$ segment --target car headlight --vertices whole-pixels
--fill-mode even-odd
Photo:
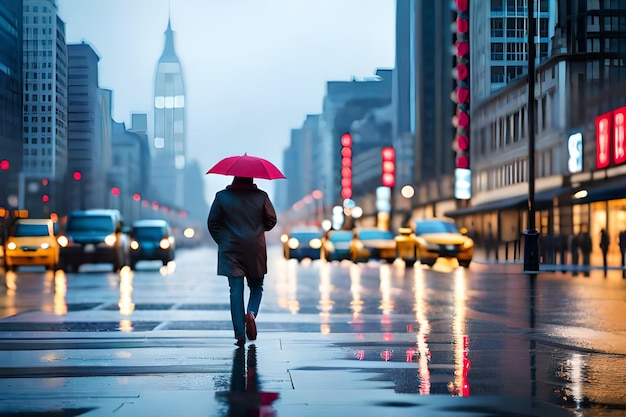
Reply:
[[[46,242],[45,242],[40,245],[40,247],[45,250],[46,250],[50,248],[50,244]]]
[[[473,247],[474,245],[474,244],[473,240],[469,239],[466,239],[463,243],[463,248],[465,249],[469,249]]]
[[[159,247],[164,250],[169,249],[170,247],[170,242],[168,238],[162,238],[159,243]]]
[[[130,243],[130,248],[133,250],[138,250],[140,246],[138,241],[134,240],[133,239]]]
[[[57,238],[57,240],[58,244],[62,247],[67,247],[69,244],[69,239],[64,235],[62,235]]]
[[[113,246],[116,244],[117,238],[115,234],[109,234],[111,235],[107,235],[104,239],[104,243],[109,246]]]
[[[362,241],[357,241],[354,245],[357,250],[362,250],[364,247],[364,245]]]
[[[287,243],[289,248],[292,249],[294,249],[298,248],[299,244],[299,243],[298,239],[294,238],[290,238]]]
[[[18,247],[17,246],[15,242],[9,242],[7,245],[7,249],[10,250],[14,250]]]
[[[321,240],[317,238],[315,238],[311,240],[310,239],[309,246],[314,249],[318,249],[321,248]]]

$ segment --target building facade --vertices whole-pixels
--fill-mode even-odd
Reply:
[[[22,155],[23,151],[22,122],[23,113],[22,108],[22,21],[23,9],[22,0],[0,3],[0,60],[0,142],[2,146],[2,154],[0,158],[0,208],[17,207],[18,185],[19,174],[22,169]]]
[[[528,226],[529,204],[535,208],[535,224],[540,234],[540,248],[543,260],[554,261],[557,252],[561,263],[571,258],[566,254],[582,239],[591,243],[588,250],[597,254],[600,229],[606,229],[610,236],[609,261],[617,259],[619,234],[626,229],[626,192],[622,185],[626,177],[625,161],[620,155],[625,154],[621,110],[626,103],[626,6],[620,2],[586,2],[586,8],[563,0],[552,11],[556,29],[550,43],[549,56],[537,67],[533,95],[535,111],[535,126],[529,127],[528,107],[529,97],[528,79],[523,76],[485,99],[473,101],[472,150],[474,195],[470,206],[446,213],[462,223],[475,229],[479,237],[491,237],[498,242],[501,256],[520,257],[521,235]],[[531,127],[535,130],[535,173],[529,176],[528,152]],[[537,192],[531,202],[528,192],[531,179]]]
[[[67,209],[72,210],[91,208],[106,208],[106,181],[101,181],[106,177],[110,167],[108,155],[110,151],[111,142],[105,139],[103,132],[103,112],[101,106],[101,92],[98,85],[98,63],[100,58],[88,43],[67,45],[68,57],[68,167],[65,183],[68,187]]]
[[[33,215],[47,215],[55,210],[59,202],[49,196],[57,196],[57,191],[66,177],[68,153],[67,121],[68,105],[68,89],[67,80],[68,74],[67,49],[65,39],[65,24],[57,15],[55,0],[24,0],[23,31],[23,167],[25,190],[20,196],[23,200],[21,207],[31,210]]]

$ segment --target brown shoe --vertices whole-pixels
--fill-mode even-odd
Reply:
[[[246,334],[249,340],[256,340],[257,334],[257,330],[255,321],[255,317],[253,313],[247,313],[245,318],[246,324]]]
[[[240,347],[243,347],[246,343],[246,337],[244,336],[239,336],[236,338],[237,340],[235,344],[236,345]]]

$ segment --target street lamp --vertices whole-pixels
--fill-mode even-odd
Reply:
[[[534,95],[535,85],[535,33],[534,4],[535,0],[528,1],[528,77],[528,131],[529,133],[528,154],[528,228],[524,232],[524,262],[523,269],[526,274],[537,274],[539,270],[538,242],[539,234],[535,226],[535,209],[534,205],[535,195],[535,99]]]

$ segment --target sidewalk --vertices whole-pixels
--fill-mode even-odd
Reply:
[[[394,382],[379,380],[381,364],[348,359],[343,343],[353,339],[351,335],[334,334],[269,332],[244,348],[235,349],[230,331],[193,332],[155,331],[148,335],[120,334],[116,343],[110,335],[94,333],[60,335],[51,333],[44,342],[59,346],[59,350],[51,350],[47,362],[38,350],[15,352],[9,365],[3,360],[0,390],[0,415],[15,415],[103,417],[172,416],[182,417],[233,416],[317,417],[321,416],[398,417],[411,416],[448,417],[477,416],[556,417],[573,415],[559,407],[530,399],[477,396],[463,397],[405,394],[394,391]],[[394,368],[417,367],[417,363],[387,362],[383,366]],[[9,335],[12,344],[26,342],[25,335]],[[63,365],[57,365],[54,358],[60,359],[64,354]],[[2,342],[9,342],[4,334]]]

